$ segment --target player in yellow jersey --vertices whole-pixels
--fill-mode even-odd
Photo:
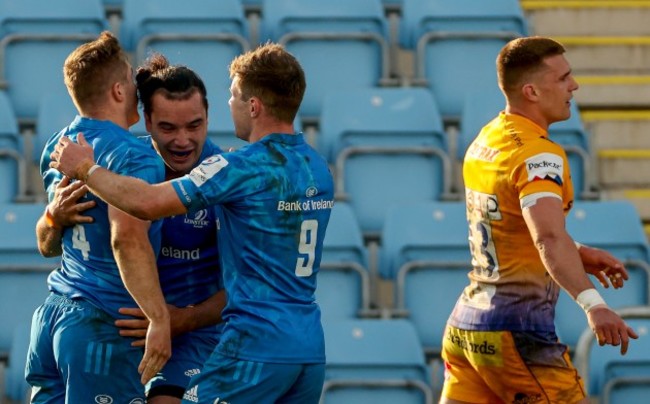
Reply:
[[[497,59],[498,83],[507,100],[506,109],[485,126],[467,150],[463,167],[473,271],[469,274],[470,285],[465,288],[450,316],[443,341],[443,358],[445,362],[445,381],[441,403],[567,403],[588,402],[582,381],[570,361],[566,346],[559,342],[554,328],[554,310],[561,286],[584,308],[590,326],[601,344],[621,345],[621,354],[626,352],[630,338],[638,338],[635,333],[601,298],[587,274],[595,275],[604,286],[622,287],[628,275],[622,263],[607,252],[575,243],[565,229],[565,215],[571,207],[574,197],[566,154],[561,147],[548,139],[549,124],[569,118],[572,93],[578,89],[561,44],[542,36],[514,39],[502,49]]]

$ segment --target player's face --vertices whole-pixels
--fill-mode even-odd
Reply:
[[[133,70],[131,65],[127,65],[126,70],[127,68],[127,78],[125,83],[125,89],[127,98],[128,118],[127,122],[129,127],[133,125],[138,122],[140,118],[138,110],[138,106],[137,89],[136,85],[134,81]]]
[[[180,100],[169,100],[159,91],[152,96],[152,111],[150,116],[145,116],[146,129],[151,134],[154,146],[171,171],[179,176],[187,173],[193,169],[200,157],[207,135],[207,113],[202,101],[201,95],[197,90],[188,99]]]
[[[536,81],[536,89],[540,92],[539,97],[541,111],[545,117],[548,124],[559,121],[565,120],[570,117],[570,105],[573,91],[578,90],[578,85],[571,73],[570,65],[563,55],[555,55],[545,59],[546,69],[541,73]]]
[[[242,95],[240,85],[240,80],[238,76],[235,76],[232,81],[230,89],[231,93],[231,96],[229,100],[229,104],[233,121],[235,128],[235,135],[242,140],[249,141],[252,129],[251,127],[250,108],[249,100],[242,100]]]

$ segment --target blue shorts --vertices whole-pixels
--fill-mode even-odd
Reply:
[[[220,403],[271,403],[280,402],[284,404],[318,404],[324,383],[325,369],[325,364],[287,364],[252,362],[221,355],[215,351],[204,365],[200,373],[193,377],[183,399],[183,404],[203,403],[207,404]]]
[[[140,376],[137,369],[143,355],[142,348],[130,346],[133,339],[120,336],[118,328],[114,326],[114,319],[106,313],[87,301],[81,300],[73,300],[52,292],[34,313],[26,369],[26,380],[32,387],[32,403],[114,403],[145,404],[144,386],[140,382]]]
[[[215,326],[210,328],[183,334],[172,339],[172,356],[160,372],[150,380],[146,387],[147,393],[147,397],[162,396],[169,396],[182,398],[193,375],[198,374],[218,343],[219,332]]]

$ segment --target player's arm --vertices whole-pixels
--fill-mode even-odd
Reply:
[[[187,210],[177,195],[171,183],[167,182],[156,184],[149,184],[137,178],[119,175],[95,165],[92,147],[85,140],[82,134],[78,134],[79,144],[75,143],[66,137],[62,137],[51,156],[50,167],[57,169],[69,177],[79,179],[85,182],[89,189],[107,203],[143,220],[154,220],[164,217],[185,214]]]
[[[609,344],[616,346],[621,345],[621,353],[624,354],[627,350],[629,338],[637,338],[636,333],[613,311],[609,308],[598,294],[586,273],[579,253],[574,242],[566,231],[562,202],[559,198],[551,197],[541,197],[531,206],[523,208],[523,215],[532,238],[543,262],[550,276],[582,306],[586,313],[591,328],[594,332],[600,345]]]
[[[225,290],[220,290],[209,298],[198,304],[181,308],[172,305],[168,305],[170,313],[171,325],[171,333],[172,337],[191,331],[220,323],[222,320],[222,311],[226,303],[226,295]],[[116,326],[120,328],[120,335],[127,337],[140,338],[131,345],[138,346],[144,346],[144,339],[149,322],[143,312],[138,308],[121,308],[120,313],[126,315],[133,316],[133,319],[120,319],[115,322]]]
[[[69,177],[64,177],[57,185],[55,190],[54,197],[51,202],[47,205],[46,209],[37,222],[36,227],[37,243],[39,251],[43,256],[48,257],[58,256],[62,254],[62,246],[61,242],[62,238],[63,228],[69,226],[81,223],[92,223],[93,218],[82,214],[85,211],[95,206],[95,201],[78,202],[88,190],[86,186],[80,182],[76,182],[70,183]]]
[[[156,264],[156,258],[148,236],[149,222],[142,221],[112,207],[109,207],[109,218],[111,225],[111,240],[114,256],[120,271],[121,277],[126,288],[146,316],[150,323],[147,331],[145,353],[138,369],[142,376],[140,381],[144,384],[162,368],[171,355],[171,341],[169,313],[160,286]]]

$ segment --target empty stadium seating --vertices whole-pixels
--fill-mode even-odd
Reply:
[[[410,201],[435,200],[451,197],[451,166],[447,150],[447,142],[435,101],[427,90],[414,88],[375,88],[330,92],[324,97],[320,136],[321,151],[335,165],[336,199],[350,202],[365,236],[380,234],[385,212],[391,205]]]
[[[469,282],[467,276],[471,268],[471,262],[465,204],[464,202],[430,202],[405,204],[391,208],[387,213],[382,236],[382,247],[379,265],[379,273],[383,278],[395,281],[395,315],[408,317],[415,326],[426,353],[430,356],[437,355],[440,351],[444,327],[458,297]]]
[[[135,66],[144,61],[151,50],[162,53],[174,64],[184,64],[196,71],[203,79],[209,91],[228,88],[230,84],[228,65],[234,57],[250,48],[248,27],[241,2],[237,0],[189,0],[181,2],[173,0],[124,0],[120,39],[124,47],[135,54]]]
[[[518,0],[497,0],[488,2],[481,0],[432,0],[428,1],[414,0],[403,0],[402,11],[402,22],[400,28],[400,43],[403,48],[412,50],[415,54],[415,83],[426,84],[435,95],[444,119],[452,122],[459,119],[465,94],[477,83],[496,81],[495,59],[504,44],[513,38],[527,34],[527,24],[520,6]]]
[[[286,0],[282,1],[267,0],[263,3],[261,36],[261,43],[270,40],[284,44],[288,50],[296,56],[304,69],[308,85],[299,113],[304,121],[317,121],[320,115],[322,98],[329,90],[368,88],[390,83],[388,33],[382,5],[380,0],[351,1],[347,0]]]
[[[323,246],[323,252],[316,293],[316,300],[321,309],[323,321],[327,322],[336,320],[356,318],[371,315],[370,308],[370,277],[368,269],[367,254],[357,220],[350,206],[342,202],[337,202],[332,210]]]
[[[364,319],[325,323],[324,328],[327,359],[325,381],[321,403],[345,403],[368,404],[373,403],[432,404],[434,399],[432,390],[430,386],[428,372],[417,335],[412,325],[406,320],[382,320]]]
[[[32,159],[34,163],[39,164],[43,150],[47,142],[53,134],[57,133],[70,124],[78,113],[65,87],[59,91],[49,92],[42,97],[38,110],[36,124],[36,134],[33,144],[33,152]]]
[[[0,203],[4,203],[11,202],[25,194],[26,167],[22,150],[22,144],[18,129],[18,125],[13,108],[6,92],[0,90],[0,171],[3,176],[3,180],[0,184]]]
[[[27,356],[30,337],[31,323],[31,317],[24,318],[14,329],[12,337],[11,348],[9,355],[5,381],[6,383],[6,397],[18,404],[26,403],[30,403],[31,390],[25,379],[25,364]]]
[[[19,1],[1,0],[0,5],[0,79],[0,87],[5,87],[13,104],[16,115],[20,122],[31,123],[35,122],[40,97],[47,93],[64,87],[62,72],[63,62],[70,52],[80,44],[96,38],[101,31],[107,28],[103,6],[99,0],[63,0],[55,2],[39,0],[23,0]]]

